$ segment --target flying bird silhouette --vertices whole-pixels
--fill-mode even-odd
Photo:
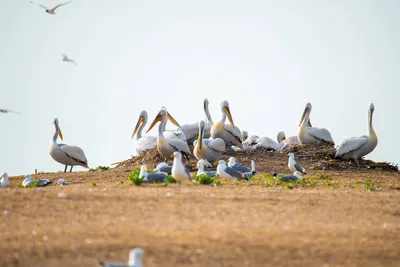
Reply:
[[[70,62],[75,64],[77,67],[77,63],[73,60],[69,58],[64,54],[63,55],[62,54],[63,58],[62,60],[66,62]]]
[[[56,5],[56,6],[50,9],[49,9],[46,7],[40,4],[37,4],[38,5],[46,10],[47,13],[52,14],[56,14],[55,11],[57,8],[70,3],[73,1],[71,0],[71,1]],[[29,1],[33,4],[36,4],[33,1]]]
[[[14,111],[6,109],[0,109],[0,112],[3,113],[12,113],[20,115],[22,114],[19,112]]]

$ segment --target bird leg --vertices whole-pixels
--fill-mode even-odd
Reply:
[[[65,165],[64,173],[65,172],[67,171],[67,165]]]
[[[354,161],[357,167],[360,168],[360,167],[359,163],[357,159],[354,159]]]
[[[70,172],[72,172],[72,170],[73,166],[71,164]]]

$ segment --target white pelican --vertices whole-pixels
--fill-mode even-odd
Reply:
[[[192,180],[192,179],[191,175],[189,171],[183,164],[182,159],[182,155],[179,151],[175,151],[173,154],[174,157],[173,164],[171,172],[172,177],[179,181]]]
[[[132,139],[136,133],[136,151],[138,155],[143,155],[149,150],[156,148],[157,144],[157,137],[153,136],[142,136],[142,131],[146,124],[148,119],[148,115],[146,110],[141,111],[141,112],[138,120],[132,135]]]
[[[242,133],[243,143],[242,141],[243,146],[247,146],[247,147],[256,145],[257,143],[257,141],[260,137],[256,135],[248,136],[248,135],[247,131],[242,131]]]
[[[0,109],[0,113],[12,113],[16,114],[21,115],[22,113],[6,109]]]
[[[61,133],[57,117],[54,119],[55,131],[53,137],[52,143],[50,146],[50,154],[53,159],[58,162],[65,165],[65,173],[67,170],[67,166],[71,166],[70,171],[71,173],[73,166],[78,165],[88,168],[88,162],[85,155],[83,150],[76,146],[70,146],[65,144],[61,144],[57,143],[57,139],[58,135],[63,141],[62,131]]]
[[[205,172],[204,167],[212,165],[206,160],[201,159],[197,162],[198,172],[197,170],[197,175],[201,175],[204,174],[212,177],[216,176],[217,173],[216,170],[212,170],[206,171]]]
[[[178,129],[180,130],[185,134],[187,143],[189,144],[193,144],[193,143],[197,138],[199,130],[198,125],[198,123],[194,123],[190,124],[183,125]],[[210,131],[213,124],[213,121],[209,112],[208,105],[209,103],[207,98],[205,98],[204,101],[204,111],[206,116],[207,122],[205,125],[204,130],[204,138],[206,139],[210,137]]]
[[[70,62],[76,65],[77,67],[77,63],[73,60],[69,58],[64,54],[63,55],[62,54],[63,58],[62,60],[66,62]]]
[[[302,179],[301,174],[299,171],[295,171],[293,175],[279,175],[275,173],[273,174],[273,178],[274,177],[284,182],[295,181]]]
[[[9,182],[9,178],[7,173],[5,172],[0,176],[2,179],[0,181],[0,187],[8,187]]]
[[[220,121],[213,124],[211,131],[211,136],[213,139],[222,138],[225,142],[225,146],[229,147],[233,145],[241,147],[242,143],[242,138],[240,129],[234,125],[234,124],[230,110],[228,101],[224,100],[221,104],[222,117]],[[227,116],[230,124],[225,124],[226,118]]]
[[[298,138],[302,145],[303,144],[313,144],[328,143],[334,145],[334,142],[330,133],[327,129],[323,128],[310,127],[306,127],[309,121],[309,117],[312,109],[312,107],[311,103],[307,103],[301,119],[300,126],[298,133]]]
[[[156,123],[160,121],[160,124],[158,129],[157,148],[159,152],[166,160],[173,159],[173,153],[176,151],[181,151],[187,159],[189,154],[191,155],[187,142],[183,140],[179,139],[175,139],[169,138],[164,135],[165,126],[167,122],[167,117],[173,123],[178,126],[180,125],[176,121],[168,112],[164,106],[159,112],[146,132],[149,132],[153,128]]]
[[[255,147],[263,147],[267,149],[268,150],[278,151],[281,150],[281,145],[279,144],[275,141],[268,137],[262,137],[258,139],[257,138]]]
[[[99,262],[100,266],[105,267],[143,267],[142,258],[144,251],[142,248],[135,248],[130,250],[129,257],[128,265],[121,264],[117,263],[106,263],[99,260]]]
[[[283,131],[279,131],[281,132],[278,132],[277,137],[278,142],[280,145],[282,150],[290,146],[294,145],[301,144],[297,136],[290,136],[286,138],[285,134]]]
[[[292,172],[296,172],[297,171],[301,173],[306,174],[306,173],[305,169],[298,164],[294,159],[294,153],[290,152],[289,154],[288,152],[289,158],[288,163],[288,167]]]
[[[41,7],[45,9],[47,13],[52,14],[56,14],[55,11],[57,8],[70,3],[73,1],[71,0],[71,1],[56,5],[56,6],[50,9],[49,9],[46,7],[40,4],[38,5]],[[29,1],[33,4],[35,3],[33,1]]]
[[[35,185],[37,187],[42,187],[48,185],[52,182],[47,179],[32,180],[32,177],[29,173],[27,176],[26,174],[24,181],[22,182],[22,186],[24,187],[28,187],[32,185]]]
[[[374,109],[373,103],[371,103],[369,107],[368,114],[368,128],[369,134],[367,137],[366,135],[356,138],[355,137],[344,140],[337,149],[335,156],[337,158],[349,159],[353,159],[359,167],[358,159],[370,153],[374,150],[378,143],[378,139],[372,125],[372,120]]]
[[[231,167],[228,167],[225,161],[223,160],[219,160],[217,168],[217,174],[223,179],[231,179],[235,180],[242,179],[247,180],[256,173],[254,172],[249,172],[243,173]]]
[[[151,183],[152,182],[165,182],[167,174],[165,173],[148,173],[147,171],[147,167],[146,165],[142,165],[140,171],[139,178],[143,178],[143,181]]]
[[[221,152],[227,151],[226,150],[225,143],[223,139],[219,138],[217,138],[213,140],[207,139],[203,139],[204,135],[205,122],[203,120],[198,123],[199,132],[198,130],[198,138],[197,142],[194,142],[194,148],[193,153],[195,157],[199,160],[201,159],[205,159],[210,162],[217,161],[221,156]]]

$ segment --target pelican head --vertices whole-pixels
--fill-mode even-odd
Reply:
[[[54,121],[53,122],[55,126],[58,133],[58,137],[59,136],[61,140],[63,140],[63,136],[61,130],[59,126],[58,118],[54,118]]]
[[[145,110],[141,111],[140,115],[132,135],[132,139],[137,132],[141,125],[144,125],[147,121],[148,114],[147,113]]]
[[[199,147],[201,151],[202,148],[202,142],[204,134],[205,123],[202,119],[199,123],[198,141]]]
[[[312,109],[312,107],[311,103],[307,103],[302,116],[301,119],[299,126],[300,126],[304,119],[305,119],[306,115],[310,113]],[[309,122],[306,123],[310,123],[311,126],[311,123]]]
[[[228,101],[224,100],[221,104],[221,109],[223,113],[225,113],[229,120],[231,125],[234,127],[234,124],[230,110]]]
[[[150,131],[154,126],[157,122],[162,121],[166,119],[170,120],[173,124],[179,127],[180,127],[179,123],[171,116],[165,107],[162,107],[161,109],[153,121],[149,128],[146,132],[146,133]]]
[[[278,132],[277,139],[278,143],[282,142],[282,141],[286,140],[286,137],[284,132],[283,131],[279,131],[281,132]]]
[[[134,248],[133,250],[132,248],[129,254],[129,258],[128,265],[131,266],[135,266],[142,267],[142,262],[141,258],[144,253],[144,250],[141,248]]]

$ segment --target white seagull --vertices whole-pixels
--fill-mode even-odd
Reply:
[[[64,186],[68,185],[67,181],[65,179],[61,178],[57,181],[57,184],[60,186]]]
[[[189,171],[183,164],[182,160],[182,156],[181,152],[177,151],[176,150],[173,154],[174,157],[173,164],[171,172],[172,177],[179,181],[192,180],[192,179],[191,175]]]
[[[250,172],[254,170],[252,169],[247,167],[236,162],[236,159],[234,157],[230,157],[228,161],[228,166],[235,169],[236,170],[243,173]]]
[[[135,248],[130,250],[129,257],[128,265],[121,264],[117,263],[107,263],[100,261],[99,262],[100,266],[105,267],[143,267],[142,258],[144,251],[142,248]]]
[[[77,67],[77,63],[73,60],[69,58],[64,54],[63,55],[62,54],[63,58],[62,60],[66,62],[70,62],[76,65]]]
[[[294,153],[290,152],[289,154],[288,152],[289,158],[288,163],[288,167],[292,172],[296,172],[297,171],[303,174],[307,174],[306,173],[305,169],[298,164],[294,159]]]
[[[29,173],[27,176],[26,174],[24,181],[22,182],[22,186],[24,187],[28,187],[35,184],[36,187],[42,187],[50,184],[52,182],[47,179],[32,180],[32,177]]]
[[[356,138],[355,137],[344,140],[342,144],[338,147],[336,151],[335,158],[353,159],[359,167],[358,159],[370,153],[374,150],[378,143],[378,139],[372,125],[372,119],[374,110],[375,108],[372,102],[369,107],[368,114],[368,128],[369,134],[367,137],[366,135]]]
[[[216,176],[217,172],[216,170],[212,170],[206,171],[205,172],[204,167],[211,167],[211,164],[206,160],[202,159],[197,162],[198,172],[197,170],[197,175],[200,175],[205,174],[205,175],[213,177]]]
[[[152,183],[153,182],[165,182],[167,174],[165,173],[148,173],[147,171],[147,167],[146,165],[142,165],[140,171],[139,178],[143,178],[143,181],[146,182]]]
[[[250,172],[247,172],[243,173],[233,168],[227,166],[226,162],[223,160],[219,160],[217,168],[217,174],[223,179],[229,179],[238,180],[240,179],[249,180],[249,177],[251,177],[256,173],[255,170]],[[254,161],[252,161],[252,163],[254,166],[255,169]]]
[[[40,4],[37,4],[41,7],[45,9],[47,13],[52,14],[56,14],[55,11],[57,8],[70,3],[73,1],[71,0],[71,1],[56,5],[56,6],[50,9],[49,9],[46,7]],[[33,4],[36,4],[32,1],[29,1]]]
[[[158,164],[154,170],[153,171],[157,173],[165,173],[170,175],[172,170],[172,166],[169,166],[168,163],[164,162],[163,162],[159,164]]]
[[[284,182],[295,181],[302,179],[301,174],[299,171],[295,171],[293,175],[279,175],[275,173],[273,174],[273,178],[274,177]]]
[[[7,173],[5,172],[0,176],[2,179],[0,181],[0,187],[8,187],[9,182],[9,178]]]

